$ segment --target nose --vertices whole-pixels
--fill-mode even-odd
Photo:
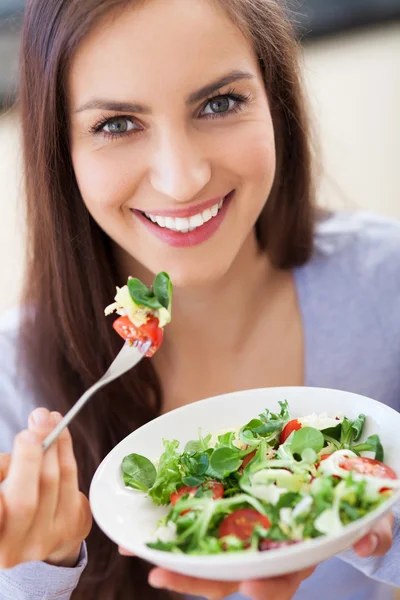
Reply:
[[[196,197],[211,179],[211,166],[199,144],[184,131],[175,132],[164,133],[158,141],[152,155],[152,163],[150,173],[150,183],[155,190],[180,202],[186,202]]]

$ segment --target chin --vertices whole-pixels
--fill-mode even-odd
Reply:
[[[212,285],[221,281],[229,270],[230,265],[227,261],[223,261],[222,256],[220,261],[203,259],[205,260],[182,261],[180,264],[178,261],[157,261],[157,265],[151,265],[151,272],[156,273],[160,271],[164,271],[168,273],[175,288],[191,288]]]

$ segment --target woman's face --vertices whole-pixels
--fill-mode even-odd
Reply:
[[[68,81],[72,157],[77,180],[84,201],[93,218],[127,256],[131,256],[150,272],[167,271],[176,285],[183,286],[216,281],[228,271],[237,257],[253,244],[255,223],[270,192],[275,172],[274,134],[266,92],[252,46],[216,3],[205,0],[148,0],[105,19],[93,30],[80,47],[73,60]]]

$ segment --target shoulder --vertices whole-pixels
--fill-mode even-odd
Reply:
[[[319,222],[316,227],[314,253],[310,262],[300,271],[308,284],[317,289],[321,295],[334,293],[332,297],[348,298],[351,304],[362,296],[364,303],[375,304],[385,310],[391,310],[400,326],[400,221],[362,212],[353,214],[345,213],[336,213]]]
[[[303,315],[306,341],[308,345],[310,379],[323,387],[338,387],[373,397],[398,408],[400,400],[400,222],[366,213],[345,214],[337,213],[320,222],[316,229],[314,254],[311,260],[296,272],[298,293]]]
[[[400,259],[400,221],[393,219],[364,212],[357,213],[335,213],[317,223],[315,238],[315,259],[333,259],[332,265],[339,265],[342,261],[350,268],[357,268],[371,275],[379,275],[380,268],[397,273],[399,283],[400,279],[399,263]]]
[[[16,308],[0,314],[0,432],[0,452],[10,451],[13,438],[17,432],[26,426],[28,416],[34,406],[34,399],[23,378],[20,357],[19,337],[21,313],[20,309]]]

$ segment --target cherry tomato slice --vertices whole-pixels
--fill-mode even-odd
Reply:
[[[247,508],[243,508],[235,511],[223,519],[219,527],[218,533],[219,539],[229,535],[233,535],[243,541],[249,541],[253,532],[255,526],[258,524],[262,525],[265,529],[269,528],[271,524],[268,518],[254,509]]]
[[[175,492],[171,494],[170,499],[173,506],[184,496],[188,494],[191,498],[196,494],[200,487],[202,487],[207,490],[212,490],[212,499],[217,500],[223,498],[224,492],[224,488],[222,484],[216,481],[211,480],[206,482],[201,486],[194,487],[186,486],[180,488]],[[183,511],[182,515],[183,514],[188,511]]]
[[[372,476],[377,478],[396,479],[398,478],[395,472],[391,468],[380,461],[366,457],[357,457],[345,458],[340,462],[340,467],[346,470],[350,471],[354,470],[358,473]]]
[[[170,502],[174,505],[184,496],[188,494],[192,498],[197,492],[199,488],[200,487],[195,487],[185,486],[180,488],[175,492],[173,492],[170,496]]]
[[[295,419],[288,422],[283,429],[281,433],[280,439],[280,443],[283,444],[293,431],[299,430],[302,426],[300,422],[296,419]]]
[[[146,323],[139,327],[136,327],[127,316],[121,316],[114,321],[113,326],[115,330],[124,340],[137,341],[144,341],[149,340],[153,343],[145,356],[149,357],[153,356],[160,346],[163,339],[163,329],[159,327],[159,320],[155,317],[150,317]]]
[[[297,542],[293,540],[283,540],[279,541],[275,540],[264,539],[259,542],[259,550],[262,551],[267,551],[295,544]]]

